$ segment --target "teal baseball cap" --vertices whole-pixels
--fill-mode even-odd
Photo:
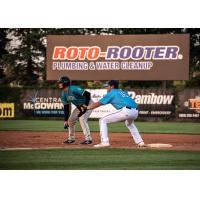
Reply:
[[[111,80],[107,82],[103,85],[105,86],[103,87],[114,86],[114,88],[118,88],[119,82],[120,81],[115,80]]]

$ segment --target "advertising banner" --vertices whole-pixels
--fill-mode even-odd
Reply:
[[[157,118],[155,117],[162,118],[171,118],[175,116],[175,97],[174,92],[173,90],[159,89],[133,89],[133,91],[128,91],[129,95],[134,99],[138,105],[139,111],[139,118]],[[109,105],[102,106],[96,109],[94,109],[90,117],[91,118],[100,118],[116,110],[112,105],[108,104]],[[97,89],[93,90],[88,90],[91,94],[92,100],[95,102],[99,101],[106,93],[106,89]]]
[[[185,119],[200,119],[200,89],[185,89],[183,90],[178,92],[177,94],[178,98],[178,102],[177,111],[178,118]]]
[[[0,103],[0,118],[14,118],[15,116],[15,112],[14,103]]]
[[[174,98],[175,98],[173,90],[157,89],[133,89],[133,91],[128,91],[129,95],[134,99],[138,105],[139,109],[139,118],[149,118],[153,117],[164,118],[171,118],[175,116],[175,111]],[[63,105],[60,98],[60,90],[47,89],[37,90],[25,90],[25,91],[21,100],[23,109],[23,113],[29,116],[36,116],[57,117],[63,117],[64,114],[63,109]],[[94,109],[90,117],[91,118],[100,118],[116,110],[111,104],[103,106],[96,109]],[[91,93],[91,97],[94,102],[98,101],[108,92],[104,89],[95,89],[91,90],[87,89]],[[76,108],[73,104],[71,111]]]
[[[139,109],[139,118],[173,118],[175,115],[175,95],[173,90],[167,89],[132,89],[134,90],[129,92],[130,96],[135,100],[138,105]]]
[[[58,80],[60,76],[66,75],[73,80],[112,80],[110,79],[119,80],[188,80],[189,76],[189,34],[157,34],[153,35],[149,34],[147,35],[113,35],[105,36],[89,35],[85,36],[75,35],[49,35],[47,38],[47,80]]]
[[[63,116],[64,112],[63,109],[63,105],[60,98],[60,92],[59,90],[47,89],[43,89],[39,90],[25,90],[22,95],[21,100],[23,112],[25,115],[32,116],[56,117]]]

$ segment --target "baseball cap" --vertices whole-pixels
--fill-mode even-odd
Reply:
[[[70,82],[71,82],[69,78],[67,76],[63,76],[59,78],[61,79],[58,80],[58,84],[61,83],[63,84],[63,87],[67,87],[70,86]]]
[[[115,80],[111,80],[107,82],[103,85],[105,86],[103,87],[114,86],[114,88],[118,88],[119,82],[120,81]]]

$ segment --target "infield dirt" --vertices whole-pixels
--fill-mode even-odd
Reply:
[[[63,132],[37,132],[15,131],[0,131],[0,149],[17,148],[42,148],[40,149],[47,148],[93,148],[93,145],[81,145],[79,144],[84,138],[82,133],[76,133],[76,143],[71,145],[63,144],[63,141],[67,138],[67,134]],[[200,151],[200,135],[172,134],[141,134],[146,144],[155,143],[159,143],[170,144],[174,146],[166,149],[171,150],[177,150],[196,151]],[[111,147],[116,148],[137,148],[135,143],[134,143],[130,133],[109,133]],[[100,138],[99,133],[93,132],[93,144],[96,144],[100,142]],[[164,149],[166,148],[161,148]]]

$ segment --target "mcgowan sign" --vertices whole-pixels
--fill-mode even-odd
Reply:
[[[66,75],[75,80],[108,80],[112,79],[119,80],[188,80],[189,74],[189,34],[164,34],[162,35],[123,35],[101,36],[71,36],[73,35],[63,36],[59,35],[55,36],[51,35],[47,37],[47,80],[56,80],[61,76]]]
[[[56,117],[63,116],[64,112],[63,109],[63,105],[60,98],[60,92],[59,90],[45,89],[42,89],[38,90],[25,90],[21,97],[21,101],[23,109],[23,113],[28,116],[32,116],[51,117]]]

